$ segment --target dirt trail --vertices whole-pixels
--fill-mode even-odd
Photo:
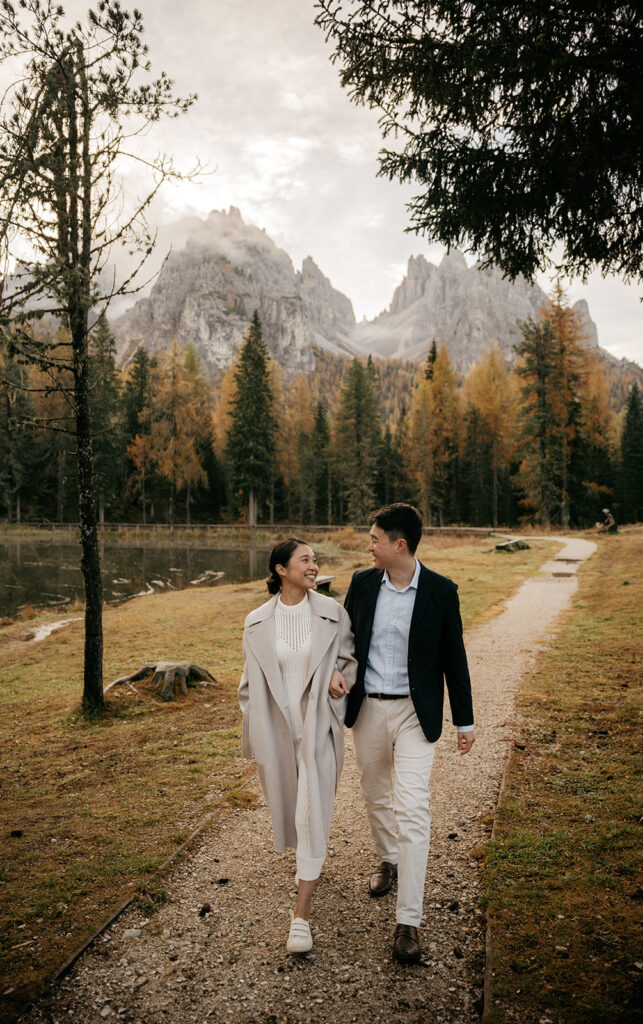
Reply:
[[[425,956],[417,968],[394,964],[390,952],[394,922],[394,893],[377,902],[367,897],[366,880],[375,863],[348,732],[346,768],[340,784],[328,858],[313,907],[313,953],[298,959],[284,952],[294,891],[294,854],[276,855],[271,849],[269,817],[264,806],[237,815],[208,833],[165,883],[169,900],[149,922],[131,908],[92,946],[58,988],[22,1019],[25,1024],[70,1021],[81,1024],[120,1020],[137,1024],[200,1024],[210,1021],[232,1024],[350,1024],[407,1024],[465,1024],[479,1020],[484,966],[484,916],[480,908],[480,870],[469,851],[486,840],[512,735],[513,698],[520,682],[576,588],[575,568],[596,550],[593,543],[573,538],[536,576],[526,581],[496,619],[468,633],[466,642],[474,688],[477,742],[465,759],[457,755],[454,728],[448,720],[437,750],[431,785],[433,824],[421,938]],[[200,917],[199,912],[206,902],[212,909]]]

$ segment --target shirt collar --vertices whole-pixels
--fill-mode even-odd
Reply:
[[[417,591],[420,572],[420,564],[417,558],[415,560],[415,571],[412,579],[407,586],[399,590],[391,583],[389,575],[386,569],[384,571],[382,580],[382,584],[386,584],[388,588],[398,593],[403,593],[410,589],[415,589]]]

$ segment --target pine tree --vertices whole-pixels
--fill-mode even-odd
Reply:
[[[499,349],[495,346],[484,354],[481,360],[471,369],[465,384],[465,394],[470,406],[465,418],[467,426],[467,450],[472,446],[465,456],[469,472],[473,473],[473,479],[469,483],[469,494],[475,508],[475,523],[490,522],[494,527],[498,526],[502,485],[507,479],[513,451],[513,438],[515,427],[514,395],[504,359]],[[487,509],[486,515],[481,511],[484,504]]]
[[[560,402],[556,393],[560,387],[559,350],[551,322],[545,318],[538,321],[530,319],[521,325],[524,340],[515,348],[519,359],[515,370],[522,382],[520,390],[522,399],[519,409],[519,440],[522,458],[519,471],[519,480],[524,493],[523,504],[533,509],[535,515],[546,529],[551,525],[557,494],[560,488]]]
[[[557,405],[560,439],[560,518],[563,529],[568,529],[570,522],[570,495],[573,485],[570,475],[571,465],[574,454],[574,446],[578,433],[580,417],[580,398],[585,372],[585,352],[581,345],[582,335],[578,316],[569,306],[559,280],[557,281],[552,298],[541,313],[551,322],[558,348],[557,387],[552,391],[551,400]]]
[[[488,434],[484,427],[482,413],[475,403],[469,401],[464,416],[465,427],[463,439],[462,456],[465,520],[476,527],[488,524],[492,518],[491,454]]]
[[[145,348],[139,346],[134,356],[124,384],[122,405],[124,425],[128,440],[133,439],[137,434],[146,433],[149,427],[144,414],[150,403],[150,373],[156,365],[156,359],[151,359]]]
[[[314,405],[307,374],[300,373],[284,387],[280,372],[273,386],[277,406],[281,410],[278,443],[278,462],[286,487],[287,516],[290,521],[310,522],[314,514],[314,475],[311,445],[314,422]]]
[[[392,490],[395,500],[411,503],[415,502],[415,489],[412,476],[411,465],[410,421],[406,405],[402,404],[400,411],[398,424],[394,434],[393,443],[395,463],[395,474]]]
[[[434,405],[431,381],[424,376],[420,380],[413,396],[410,415],[409,436],[410,455],[409,459],[417,500],[425,522],[431,527],[434,501]]]
[[[437,357],[437,345],[435,339],[433,339],[426,359],[424,373],[425,379],[430,381],[433,380],[434,367]]]
[[[574,441],[570,466],[570,500],[574,526],[591,526],[600,518],[603,507],[612,505],[616,492],[616,467],[612,449],[615,445],[614,416],[609,406],[607,382],[597,352],[585,352],[584,357],[584,372],[579,395],[578,427]]]
[[[568,305],[561,287],[557,282],[552,298],[542,311],[538,322],[528,321],[523,327],[523,342],[515,349],[521,357],[516,371],[522,378],[521,439],[522,460],[519,480],[526,491],[524,503],[541,512],[543,525],[548,525],[556,514],[565,530],[578,517],[576,509],[572,507],[572,495],[577,499],[582,490],[583,459],[582,419],[588,372],[588,358],[578,317]]]
[[[331,435],[327,416],[322,403],[318,402],[315,407],[315,412],[311,443],[314,471],[314,489],[315,503],[314,522],[322,524],[331,524],[333,516],[332,497],[333,499],[332,472]]]
[[[156,357],[151,357],[143,347],[139,347],[132,360],[122,390],[122,432],[126,449],[126,476],[125,493],[129,499],[140,500],[143,524],[147,522],[148,501],[153,514],[155,493],[160,496],[160,480],[154,472],[149,435],[151,422],[152,378],[158,366]]]
[[[411,409],[410,438],[411,450],[410,463],[422,511],[428,525],[432,525],[433,515],[437,511],[441,526],[445,520],[458,514],[457,489],[457,468],[459,416],[459,402],[456,390],[456,379],[446,347],[441,345],[434,360],[429,359],[414,394]]]
[[[442,345],[438,351],[433,366],[433,375],[430,383],[433,395],[433,499],[438,511],[440,526],[448,518],[457,518],[457,479],[458,429],[460,421],[456,379],[446,346]]]
[[[643,405],[638,385],[634,383],[627,402],[620,446],[620,481],[621,515],[626,522],[637,522],[643,520]]]
[[[226,456],[230,469],[234,491],[248,510],[249,526],[257,525],[257,509],[270,497],[276,469],[276,425],[268,365],[268,354],[262,335],[261,323],[256,310],[242,346],[234,373],[235,391],[231,411],[231,420],[226,443]]]
[[[529,278],[551,265],[557,243],[556,261],[566,276],[586,276],[594,266],[626,278],[643,276],[640,191],[643,144],[640,111],[641,8],[634,2],[566,4],[547,3],[441,2],[422,0],[316,0],[317,21],[330,45],[341,83],[355,103],[377,109],[384,143],[379,152],[381,176],[413,183],[414,195],[409,205],[410,229],[446,246],[464,246],[479,257],[483,267],[494,264],[514,280],[520,273]]]
[[[375,501],[375,491],[381,443],[381,426],[377,398],[377,377],[371,359],[365,367],[357,358],[351,363],[340,394],[340,400],[334,428],[334,452],[335,476],[340,481],[343,500],[346,504],[345,515],[354,522],[364,522]]]
[[[29,480],[33,457],[33,435],[26,422],[33,414],[31,398],[28,389],[28,373],[25,367],[13,359],[6,357],[0,360],[0,500],[7,510],[8,521],[20,522],[22,497],[25,486]]]
[[[133,280],[155,247],[143,216],[164,180],[181,178],[167,155],[146,161],[156,180],[130,204],[123,204],[119,179],[134,136],[144,133],[164,115],[177,115],[190,107],[195,97],[175,98],[168,75],[140,81],[150,70],[140,11],[126,12],[117,0],[103,0],[81,20],[65,25],[63,8],[55,3],[26,0],[17,5],[5,0],[0,5],[1,57],[16,72],[13,81],[5,79],[0,126],[0,246],[4,261],[15,261],[13,287],[0,293],[0,341],[24,361],[54,372],[64,366],[73,373],[81,560],[85,594],[85,630],[83,707],[103,711],[103,601],[93,459],[89,378],[89,345],[92,310],[104,308],[115,295],[131,294]],[[35,338],[32,327],[46,311],[68,329],[69,339],[62,361],[51,353],[51,337]],[[138,267],[103,288],[102,273],[116,243],[126,245],[131,254],[140,254]]]

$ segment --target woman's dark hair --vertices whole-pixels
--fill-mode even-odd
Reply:
[[[267,587],[270,594],[277,594],[281,589],[281,579],[276,570],[277,565],[287,566],[296,548],[301,545],[305,545],[308,542],[295,538],[289,538],[275,545],[270,555],[269,564],[270,575],[267,580]]]
[[[415,507],[406,503],[398,502],[383,507],[370,514],[369,523],[373,524],[384,531],[392,541],[402,538],[406,541],[409,552],[414,555],[421,538],[423,526],[420,514]]]

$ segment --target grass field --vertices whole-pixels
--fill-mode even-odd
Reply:
[[[485,871],[494,953],[494,1008],[488,1018],[489,1024],[511,1021],[565,1024],[633,1024],[642,1020],[640,1006],[643,954],[641,942],[641,794],[640,774],[641,656],[643,629],[643,531],[639,527],[613,537],[600,537],[598,553],[581,569],[579,592],[553,647],[543,653],[517,701],[524,725],[520,747],[514,747]]]
[[[153,595],[105,611],[105,678],[108,682],[148,661],[168,658],[193,661],[210,669],[219,683],[168,705],[128,692],[111,700],[109,717],[91,724],[77,713],[82,687],[82,621],[74,623],[40,643],[26,643],[24,620],[0,627],[0,730],[2,799],[0,949],[0,1018],[10,1018],[121,900],[136,891],[147,908],[163,898],[162,886],[152,872],[175,850],[208,811],[218,816],[237,812],[251,799],[243,786],[253,769],[240,759],[236,690],[241,670],[241,640],[244,616],[267,597],[263,582]],[[459,582],[465,627],[489,618],[502,607],[503,600],[559,546],[555,542],[535,543],[531,550],[508,555],[494,552],[492,539],[425,538],[419,552],[422,561]],[[344,593],[354,568],[367,566],[366,535],[348,531],[314,539],[322,570],[336,575],[335,590]],[[49,611],[37,616],[38,623],[62,617]]]

